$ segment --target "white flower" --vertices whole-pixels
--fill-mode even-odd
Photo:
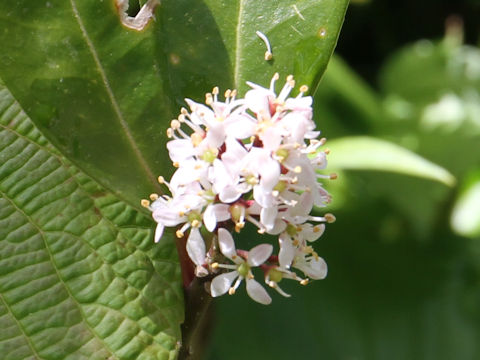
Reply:
[[[280,78],[275,73],[268,89],[248,82],[252,89],[247,92],[244,99],[236,99],[236,91],[226,90],[224,102],[218,100],[218,87],[206,95],[205,105],[186,99],[190,110],[183,108],[178,118],[171,121],[167,134],[171,140],[167,143],[168,152],[176,170],[168,184],[161,176],[158,181],[167,187],[171,196],[153,194],[149,197],[153,202],[142,200],[142,205],[150,209],[156,222],[155,243],[160,240],[165,227],[176,227],[177,238],[187,236],[186,253],[196,266],[195,275],[199,277],[219,272],[215,269],[230,269],[213,278],[210,288],[212,296],[219,296],[227,292],[232,295],[244,279],[250,298],[262,304],[269,304],[271,299],[267,292],[254,278],[252,267],[260,267],[264,273],[266,284],[284,296],[290,296],[277,285],[284,277],[305,284],[309,281],[297,275],[298,269],[311,279],[325,278],[327,271],[326,264],[309,245],[322,235],[326,223],[334,220],[333,215],[317,216],[309,215],[314,206],[325,206],[331,199],[318,180],[328,178],[333,179],[337,176],[318,173],[327,166],[326,156],[328,152],[320,149],[326,139],[315,139],[321,133],[315,130],[312,108],[312,97],[303,95],[309,88],[302,86],[297,97],[289,97],[295,85],[291,75],[277,96],[274,83]],[[236,248],[232,235],[225,229],[233,229],[240,234],[247,221],[258,227],[258,232],[278,236],[280,248],[278,255],[272,255],[273,245],[261,244],[248,251]],[[201,235],[204,230],[217,235],[220,252],[233,263],[227,264],[212,262],[220,256],[213,240],[209,249]]]
[[[232,236],[227,230],[220,228],[218,231],[218,238],[220,249],[223,255],[230,259],[235,265],[216,264],[216,267],[231,269],[234,271],[217,275],[212,281],[210,289],[212,297],[216,297],[225,294],[228,290],[229,294],[234,294],[243,279],[246,279],[246,289],[248,294],[253,300],[266,305],[271,303],[271,299],[266,291],[254,278],[251,269],[264,263],[271,255],[273,248],[271,244],[264,244],[258,245],[245,254],[244,257],[238,255],[235,246]],[[231,285],[236,280],[235,285]]]

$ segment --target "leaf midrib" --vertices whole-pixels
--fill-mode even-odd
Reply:
[[[70,0],[70,2],[74,16],[78,24],[87,45],[91,53],[98,71],[102,79],[103,84],[110,100],[117,119],[121,128],[125,134],[128,142],[138,162],[152,184],[156,184],[156,179],[154,174],[148,165],[143,155],[137,145],[130,129],[119,106],[99,57],[84,25],[77,7],[74,0]]]
[[[241,34],[242,20],[244,4],[245,0],[240,0],[239,3],[237,21],[236,31],[235,46],[235,55],[234,78],[234,87],[239,89],[239,84],[241,53],[241,38],[242,38]]]

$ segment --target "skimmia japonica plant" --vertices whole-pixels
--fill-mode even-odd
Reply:
[[[263,286],[255,278],[252,268],[262,269],[264,283],[284,296],[290,296],[278,285],[282,279],[292,279],[304,285],[311,279],[323,279],[327,273],[327,264],[314,250],[312,245],[324,232],[325,224],[335,220],[334,215],[314,216],[310,214],[314,207],[324,207],[331,198],[318,179],[333,179],[337,175],[319,173],[326,168],[328,150],[322,150],[325,139],[318,139],[320,132],[315,130],[315,124],[312,119],[312,96],[303,96],[309,88],[302,86],[297,96],[289,97],[296,84],[291,75],[279,93],[275,94],[275,85],[280,75],[275,74],[268,89],[249,82],[250,89],[243,98],[238,98],[235,90],[225,92],[225,101],[220,101],[218,87],[206,95],[205,105],[186,99],[190,111],[183,108],[177,119],[171,121],[167,134],[170,139],[167,145],[170,157],[176,170],[169,183],[161,176],[158,181],[167,188],[171,195],[150,195],[151,202],[143,199],[142,204],[150,209],[156,222],[155,242],[161,241],[165,227],[175,227],[178,240],[191,261],[192,275],[211,278],[209,290],[214,297],[228,293],[232,295],[245,279],[247,293],[254,301],[269,305],[271,298]],[[248,221],[258,229],[258,233],[278,236],[278,244],[260,243],[249,250],[243,248],[242,230]],[[182,262],[182,271],[188,271]],[[278,248],[278,254],[274,254],[274,248]]]

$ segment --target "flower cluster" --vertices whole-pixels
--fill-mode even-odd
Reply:
[[[213,276],[209,290],[213,297],[228,293],[232,295],[245,278],[247,292],[252,299],[263,304],[269,304],[271,299],[266,290],[254,278],[252,267],[258,267],[263,271],[265,283],[285,296],[290,296],[277,285],[283,279],[293,279],[305,285],[309,279],[323,279],[327,273],[327,265],[310,245],[321,236],[327,223],[335,220],[334,215],[310,216],[313,206],[322,207],[330,201],[330,196],[322,187],[319,178],[336,178],[335,174],[325,175],[318,172],[325,169],[327,150],[320,150],[326,139],[317,140],[319,134],[312,119],[312,97],[303,95],[309,88],[302,86],[297,97],[288,97],[296,84],[290,75],[279,94],[275,94],[275,84],[279,77],[276,73],[267,89],[249,82],[250,89],[243,99],[238,99],[236,91],[226,90],[224,103],[218,99],[218,87],[206,95],[205,105],[186,99],[190,111],[183,108],[177,119],[171,121],[167,134],[171,140],[167,143],[170,158],[177,169],[169,182],[159,176],[159,182],[167,187],[171,196],[151,194],[152,203],[144,199],[143,205],[150,209],[157,224],[155,242],[161,239],[165,227],[175,227],[177,238],[187,237],[186,250],[195,267],[195,276]],[[273,244],[260,244],[247,251],[237,247],[231,233],[240,233],[248,221],[260,232],[278,236],[278,255],[273,255]]]

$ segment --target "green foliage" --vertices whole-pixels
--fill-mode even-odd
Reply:
[[[226,1],[187,1],[165,0],[156,8],[155,17],[142,31],[131,30],[121,24],[118,7],[113,0],[61,1],[34,2],[22,0],[0,4],[3,25],[0,34],[0,76],[4,84],[0,90],[0,206],[0,263],[0,328],[6,329],[0,337],[0,353],[6,359],[40,358],[47,359],[164,359],[176,357],[184,314],[179,267],[171,233],[163,236],[161,244],[153,244],[152,221],[140,209],[140,199],[153,191],[161,193],[155,176],[170,174],[165,147],[165,131],[171,119],[177,115],[186,96],[198,101],[215,85],[246,90],[246,79],[267,86],[275,71],[283,77],[294,73],[298,82],[315,89],[334,49],[347,5],[347,0],[303,1],[285,1],[280,4],[250,0]],[[264,61],[265,46],[255,31],[265,32],[273,46],[273,60]],[[133,17],[146,1],[129,1],[128,15]]]
[[[0,351],[3,359],[41,358],[46,359],[98,359],[113,358],[166,359],[175,357],[180,324],[183,316],[181,287],[174,246],[170,237],[156,247],[152,242],[151,221],[114,196],[83,173],[57,152],[35,127],[4,86],[0,84],[0,171],[2,180],[0,186],[0,326],[3,330],[0,339]]]

